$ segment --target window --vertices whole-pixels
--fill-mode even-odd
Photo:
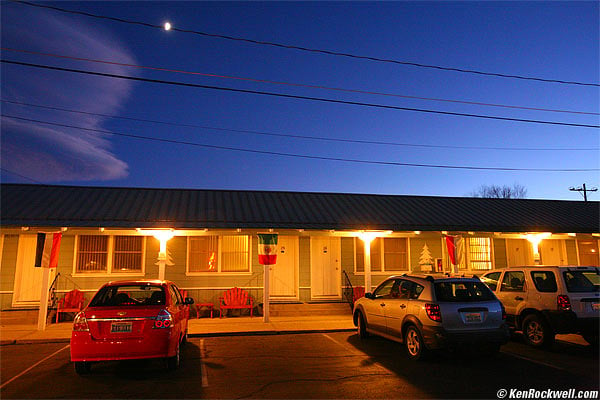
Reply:
[[[389,298],[391,297],[391,293],[393,288],[397,287],[397,284],[395,280],[391,279],[382,284],[375,290],[374,294],[374,298]]]
[[[79,235],[77,238],[75,270],[76,274],[143,274],[144,260],[144,247],[145,241],[143,236],[114,236],[92,235]]]
[[[371,241],[370,249],[371,259],[371,272],[381,272],[381,263],[380,238],[376,238]],[[356,272],[364,272],[364,241],[359,238],[355,238],[356,258]]]
[[[408,240],[405,238],[376,238],[371,243],[371,272],[408,271]],[[355,238],[356,260],[356,272],[364,272],[364,243],[360,238]]]
[[[468,302],[489,301],[494,299],[494,295],[484,283],[480,282],[456,282],[448,281],[433,284],[437,301],[444,302]]]
[[[103,287],[94,297],[90,303],[90,307],[136,306],[159,305],[164,305],[166,299],[164,289],[160,286],[143,284],[138,286],[134,285],[111,285]]]
[[[114,236],[114,247],[113,270],[115,272],[141,272],[142,268],[143,248],[143,237],[139,236]]]
[[[577,240],[578,249],[579,253],[579,261],[580,265],[587,266],[600,266],[599,257],[598,240]]]
[[[108,236],[99,236],[83,235],[78,237],[78,247],[76,267],[76,273],[107,273],[108,243]]]
[[[385,271],[401,271],[408,270],[407,255],[407,238],[384,238],[384,265]]]
[[[562,273],[564,277],[568,292],[598,292],[600,289],[600,274],[598,270],[580,271],[567,271]]]
[[[488,270],[492,268],[491,257],[491,242],[490,238],[469,238],[469,261],[471,270]]]
[[[521,271],[510,271],[505,273],[501,286],[501,291],[524,292],[525,277],[524,273]]]
[[[557,292],[557,285],[555,276],[553,272],[549,271],[531,271],[531,277],[533,282],[536,288],[539,292]]]
[[[218,268],[218,236],[204,236],[202,237],[191,237],[189,240],[189,253],[188,272],[217,272]]]
[[[482,282],[486,284],[492,291],[496,291],[498,283],[499,277],[500,279],[501,272],[494,272],[485,275],[481,278]]]
[[[200,236],[188,238],[188,273],[250,273],[249,236],[216,236]]]

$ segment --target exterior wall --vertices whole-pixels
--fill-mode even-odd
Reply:
[[[255,232],[243,232],[250,237],[251,273],[237,273],[196,275],[187,273],[188,239],[184,236],[176,236],[168,242],[167,248],[173,265],[166,267],[165,278],[175,282],[198,302],[212,302],[218,309],[219,299],[225,289],[237,286],[246,289],[253,298],[256,304],[263,303],[263,289],[264,267],[258,263],[257,240]],[[77,228],[71,228],[62,237],[57,270],[60,275],[56,289],[60,294],[76,288],[85,292],[88,301],[96,290],[109,280],[132,279],[158,279],[158,268],[156,264],[159,247],[158,240],[150,236],[146,237],[144,258],[145,262],[143,274],[134,275],[104,274],[97,276],[90,275],[84,276],[74,274],[75,266]],[[408,238],[407,254],[409,270],[396,272],[379,272],[372,275],[373,288],[390,275],[407,272],[426,273],[419,264],[425,244],[433,260],[441,259],[444,271],[449,271],[448,259],[442,232],[423,232],[419,234],[411,232],[400,232],[391,235]],[[0,271],[0,308],[5,309],[11,308],[15,278],[19,234],[16,229],[2,235]],[[327,235],[332,233],[324,232],[289,231],[280,235],[298,235],[298,299],[302,302],[311,301],[311,235]],[[364,286],[364,273],[355,272],[356,256],[355,237],[346,232],[334,232],[333,235],[340,235],[342,287],[347,286],[344,271],[353,287]],[[507,264],[506,237],[523,238],[518,234],[503,234],[499,236],[488,233],[487,237],[492,237],[492,268],[505,268]],[[565,235],[560,238],[563,242],[569,264],[576,265],[578,260],[576,239]],[[239,234],[235,231],[229,231],[224,234]],[[108,230],[97,235],[109,234]],[[473,271],[467,270],[460,272],[470,273]],[[90,235],[90,230],[83,231]],[[463,237],[470,237],[465,232]],[[486,271],[475,271],[481,273]]]
[[[508,264],[506,249],[506,239],[493,239],[494,257],[493,268],[506,268]]]

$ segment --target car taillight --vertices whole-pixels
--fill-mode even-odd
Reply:
[[[557,300],[557,304],[558,310],[571,310],[571,305],[569,297],[566,295],[558,295]]]
[[[425,304],[426,313],[430,319],[437,322],[441,322],[442,321],[442,317],[440,307],[438,304]]]
[[[168,311],[163,309],[159,313],[155,320],[153,328],[158,328],[156,329],[165,328],[169,328],[173,325],[173,320],[172,316]]]
[[[82,311],[77,314],[74,319],[73,327],[73,331],[89,331],[89,327],[84,312]]]

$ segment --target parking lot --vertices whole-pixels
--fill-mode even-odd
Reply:
[[[401,345],[376,337],[361,341],[354,332],[235,336],[191,338],[182,355],[182,368],[169,373],[159,361],[112,362],[95,364],[90,375],[78,376],[69,360],[69,350],[65,343],[2,346],[2,398],[495,398],[500,389],[598,390],[598,356],[590,347],[557,342],[552,350],[533,349],[516,340],[505,345],[497,357],[490,359],[469,355],[443,353],[429,360],[416,363],[408,360]]]

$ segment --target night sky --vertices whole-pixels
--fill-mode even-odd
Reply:
[[[482,184],[524,185],[530,198],[581,200],[581,194],[569,191],[570,186],[599,186],[599,128],[488,119],[284,97],[113,78],[3,63],[1,67],[2,113],[2,182],[141,187],[268,190],[468,196]],[[417,109],[599,126],[599,5],[598,1],[472,2],[62,2],[37,3],[160,26],[168,20],[174,28],[392,60],[512,75],[595,84],[579,85],[473,74],[310,52],[112,21],[6,1],[1,3],[2,60],[218,87]],[[389,163],[488,168],[588,170],[584,171],[506,171],[385,165]],[[199,73],[188,74],[56,57],[64,56]],[[566,111],[546,111],[408,98],[403,96],[419,97]],[[105,131],[162,139],[157,141],[110,134]],[[163,140],[214,146],[206,147],[167,142]],[[39,121],[78,127],[88,130],[45,124]],[[342,160],[376,161],[380,164],[350,162]],[[30,105],[81,111],[76,113]],[[310,156],[304,159],[281,154]],[[236,151],[231,148],[272,153]],[[589,198],[598,200],[598,192]]]

